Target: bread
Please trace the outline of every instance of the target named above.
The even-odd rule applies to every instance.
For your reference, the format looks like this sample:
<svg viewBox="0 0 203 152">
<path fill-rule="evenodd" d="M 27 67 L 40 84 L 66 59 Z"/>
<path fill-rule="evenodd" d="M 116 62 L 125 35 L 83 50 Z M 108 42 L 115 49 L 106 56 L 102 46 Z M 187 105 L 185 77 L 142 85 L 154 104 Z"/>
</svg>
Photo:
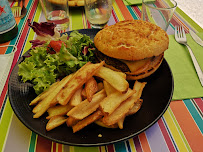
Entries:
<svg viewBox="0 0 203 152">
<path fill-rule="evenodd" d="M 54 4 L 61 5 L 66 5 L 68 1 L 69 0 L 48 0 L 49 2 Z"/>
<path fill-rule="evenodd" d="M 140 20 L 126 20 L 117 23 L 113 25 L 107 27 L 97 33 L 94 39 L 94 43 L 97 49 L 106 55 L 114 58 L 126 60 L 139 60 L 152 57 L 153 56 L 157 56 L 164 52 L 164 51 L 168 48 L 169 40 L 167 33 L 162 29 L 156 25 L 152 24 L 152 23 Z"/>
<path fill-rule="evenodd" d="M 84 0 L 48 0 L 49 2 L 57 5 L 66 5 L 68 1 L 68 5 L 71 7 L 82 6 L 84 6 Z"/>
<path fill-rule="evenodd" d="M 84 0 L 68 0 L 68 5 L 71 7 L 84 6 Z"/>
</svg>

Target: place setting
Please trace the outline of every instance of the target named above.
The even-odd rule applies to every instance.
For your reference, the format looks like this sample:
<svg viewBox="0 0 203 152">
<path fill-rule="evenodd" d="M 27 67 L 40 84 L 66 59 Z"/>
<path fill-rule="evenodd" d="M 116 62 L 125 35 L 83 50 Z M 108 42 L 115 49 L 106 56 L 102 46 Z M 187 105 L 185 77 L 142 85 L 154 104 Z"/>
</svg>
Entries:
<svg viewBox="0 0 203 152">
<path fill-rule="evenodd" d="M 46 127 L 47 122 L 46 115 L 43 116 L 38 119 L 33 119 L 32 106 L 29 106 L 30 101 L 32 101 L 36 95 L 35 96 L 32 83 L 26 83 L 22 82 L 19 78 L 19 74 L 23 77 L 23 73 L 24 68 L 23 65 L 24 59 L 30 55 L 26 53 L 19 61 L 14 68 L 11 74 L 9 84 L 9 97 L 11 101 L 11 105 L 19 119 L 29 128 L 42 136 L 60 143 L 71 145 L 86 146 L 95 146 L 104 145 L 121 141 L 125 140 L 139 134 L 148 128 L 156 122 L 163 114 L 169 105 L 172 97 L 173 89 L 173 77 L 169 67 L 166 61 L 164 60 L 159 69 L 155 72 L 149 72 L 150 74 L 154 73 L 154 74 L 148 78 L 141 80 L 147 83 L 145 87 L 142 95 L 142 99 L 147 102 L 143 102 L 142 109 L 140 109 L 138 114 L 132 116 L 126 119 L 124 128 L 122 130 L 118 129 L 112 129 L 99 126 L 95 124 L 88 126 L 77 133 L 73 133 L 72 129 L 64 125 L 58 127 L 50 131 L 46 131 Z M 80 33 L 93 37 L 97 34 L 98 30 L 94 29 L 88 30 L 79 30 Z M 24 104 L 19 107 L 20 100 L 25 100 Z M 130 86 L 133 86 L 134 81 L 129 81 Z M 146 121 L 139 122 L 144 118 L 142 117 L 146 117 Z M 146 75 L 142 75 L 143 78 L 149 75 L 147 71 Z M 150 101 L 152 100 L 157 100 L 156 104 Z M 98 135 L 100 135 L 107 138 L 99 138 Z M 113 83 L 112 81 L 110 78 L 109 82 Z M 72 34 L 71 30 L 68 34 Z M 160 92 L 162 92 L 162 96 L 160 96 Z M 109 135 L 111 131 L 113 135 Z M 22 74 L 18 73 L 20 70 Z M 109 78 L 107 75 L 107 81 Z M 151 90 L 157 90 L 154 92 Z M 149 97 L 148 94 L 152 94 Z M 68 134 L 70 136 L 65 136 Z M 155 70 L 158 68 L 157 66 Z M 113 73 L 109 75 L 113 75 Z M 117 83 L 120 81 L 119 79 Z"/>
</svg>

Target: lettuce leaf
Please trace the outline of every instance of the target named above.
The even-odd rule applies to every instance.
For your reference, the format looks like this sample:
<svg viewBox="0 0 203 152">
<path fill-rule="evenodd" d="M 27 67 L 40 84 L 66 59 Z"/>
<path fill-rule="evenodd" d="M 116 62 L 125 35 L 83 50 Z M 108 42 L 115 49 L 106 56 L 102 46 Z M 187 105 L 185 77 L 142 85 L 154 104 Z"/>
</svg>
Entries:
<svg viewBox="0 0 203 152">
<path fill-rule="evenodd" d="M 37 35 L 43 36 L 48 35 L 53 36 L 55 33 L 54 28 L 55 30 L 56 24 L 47 22 L 40 22 L 42 23 L 33 22 L 32 25 L 29 18 L 28 20 L 28 24 L 33 30 Z"/>
<path fill-rule="evenodd" d="M 94 45 L 92 40 L 86 35 L 81 34 L 77 31 L 72 31 L 69 36 L 69 39 L 64 39 L 65 44 L 64 46 L 63 42 L 59 52 L 55 54 L 51 54 L 47 53 L 47 47 L 49 43 L 45 43 L 39 47 L 35 47 L 31 49 L 30 53 L 30 57 L 25 58 L 25 60 L 19 64 L 19 68 L 18 75 L 22 78 L 20 79 L 24 82 L 28 81 L 34 84 L 34 89 L 37 95 L 38 94 L 39 94 L 50 87 L 50 85 L 54 83 L 58 79 L 65 76 L 70 74 L 76 71 L 89 61 L 93 62 L 94 58 Z"/>
<path fill-rule="evenodd" d="M 23 82 L 30 81 L 34 84 L 34 88 L 37 95 L 38 94 L 47 89 L 50 85 L 56 81 L 57 73 L 56 75 L 55 70 L 53 67 L 57 66 L 52 64 L 48 66 L 44 61 L 46 60 L 46 54 L 47 56 L 46 49 L 43 47 L 37 47 L 37 49 L 32 49 L 30 52 L 31 56 L 27 58 L 20 64 L 19 63 L 19 68 L 18 75 L 22 77 L 21 79 Z"/>
</svg>

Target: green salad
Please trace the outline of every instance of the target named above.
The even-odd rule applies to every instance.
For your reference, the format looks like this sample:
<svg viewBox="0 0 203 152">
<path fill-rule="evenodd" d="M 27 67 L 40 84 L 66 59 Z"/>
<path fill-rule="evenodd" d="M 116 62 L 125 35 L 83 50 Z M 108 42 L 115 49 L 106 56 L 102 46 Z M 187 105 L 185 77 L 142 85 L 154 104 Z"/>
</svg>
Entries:
<svg viewBox="0 0 203 152">
<path fill-rule="evenodd" d="M 25 58 L 25 60 L 19 64 L 19 70 L 18 74 L 23 82 L 30 82 L 34 85 L 34 89 L 37 95 L 41 93 L 48 88 L 55 82 L 59 79 L 76 71 L 89 61 L 94 61 L 94 45 L 92 41 L 89 36 L 81 34 L 77 31 L 73 31 L 69 35 L 65 35 L 61 37 L 56 38 L 53 40 L 48 40 L 44 41 L 40 40 L 32 41 L 34 47 L 30 50 L 30 56 Z M 40 45 L 36 45 L 36 43 L 39 44 Z"/>
</svg>

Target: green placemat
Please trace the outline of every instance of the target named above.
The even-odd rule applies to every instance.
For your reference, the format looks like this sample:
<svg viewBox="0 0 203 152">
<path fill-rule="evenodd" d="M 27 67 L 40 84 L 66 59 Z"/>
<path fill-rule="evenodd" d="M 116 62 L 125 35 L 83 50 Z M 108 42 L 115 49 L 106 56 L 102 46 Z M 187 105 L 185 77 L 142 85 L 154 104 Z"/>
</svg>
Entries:
<svg viewBox="0 0 203 152">
<path fill-rule="evenodd" d="M 196 98 L 203 97 L 203 88 L 201 85 L 197 75 L 187 48 L 183 45 L 180 44 L 175 41 L 174 35 L 170 35 L 169 38 L 170 42 L 169 44 L 169 48 L 165 53 L 165 58 L 167 61 L 172 71 L 174 79 L 174 89 L 173 100 L 179 100 L 191 98 Z M 195 42 L 189 34 L 187 34 L 187 39 L 188 43 L 193 51 L 198 62 L 201 67 L 202 71 L 203 71 L 203 47 L 202 47 Z M 203 33 L 198 33 L 198 34 L 203 40 Z"/>
<path fill-rule="evenodd" d="M 142 0 L 123 0 L 124 4 L 127 5 L 135 5 L 142 4 Z M 151 2 L 156 0 L 146 0 L 146 2 Z"/>
</svg>

